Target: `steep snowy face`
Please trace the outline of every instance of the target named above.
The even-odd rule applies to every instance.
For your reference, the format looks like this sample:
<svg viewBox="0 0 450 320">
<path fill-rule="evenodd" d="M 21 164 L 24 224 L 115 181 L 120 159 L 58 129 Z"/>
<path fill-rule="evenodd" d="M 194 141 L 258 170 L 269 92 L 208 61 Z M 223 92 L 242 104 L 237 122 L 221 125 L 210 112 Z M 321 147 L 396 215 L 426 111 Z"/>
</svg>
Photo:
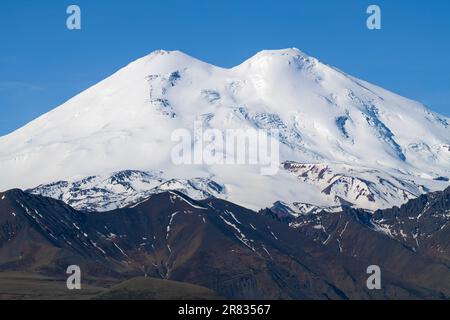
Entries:
<svg viewBox="0 0 450 320">
<path fill-rule="evenodd" d="M 283 123 L 298 135 L 297 143 L 304 146 L 320 159 L 387 166 L 407 168 L 419 166 L 421 172 L 431 158 L 436 161 L 427 168 L 427 172 L 435 170 L 437 166 L 448 164 L 447 146 L 449 138 L 448 120 L 429 111 L 423 105 L 403 98 L 369 84 L 346 75 L 339 71 L 325 65 L 294 50 L 277 52 L 262 52 L 236 69 L 249 75 L 250 83 L 248 96 L 256 97 L 256 101 L 245 101 L 244 105 L 250 105 L 249 109 L 279 116 Z"/>
<path fill-rule="evenodd" d="M 9 135 L 0 138 L 0 189 L 29 188 L 62 180 L 76 181 L 89 176 L 107 175 L 124 170 L 162 171 L 161 180 L 207 178 L 223 185 L 229 200 L 254 209 L 269 207 L 279 200 L 293 207 L 332 206 L 349 203 L 362 208 L 375 209 L 397 205 L 430 190 L 445 189 L 450 175 L 450 119 L 434 113 L 422 105 L 355 78 L 322 63 L 296 49 L 272 51 L 263 51 L 236 67 L 225 69 L 210 65 L 179 52 L 158 51 L 136 61 L 57 108 Z M 197 121 L 204 127 L 221 130 L 254 128 L 263 130 L 278 129 L 277 139 L 280 143 L 280 160 L 284 164 L 276 176 L 262 177 L 259 170 L 251 166 L 192 165 L 175 165 L 170 156 L 175 143 L 170 140 L 173 130 L 180 128 L 192 129 Z M 327 168 L 322 174 L 309 175 L 311 166 Z"/>
</svg>

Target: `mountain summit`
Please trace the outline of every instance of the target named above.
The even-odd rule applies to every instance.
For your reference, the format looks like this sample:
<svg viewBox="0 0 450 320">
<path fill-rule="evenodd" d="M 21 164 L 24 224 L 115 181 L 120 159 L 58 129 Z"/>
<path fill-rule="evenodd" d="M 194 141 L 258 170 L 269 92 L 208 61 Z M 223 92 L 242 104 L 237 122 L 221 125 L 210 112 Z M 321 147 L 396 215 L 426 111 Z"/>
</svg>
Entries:
<svg viewBox="0 0 450 320">
<path fill-rule="evenodd" d="M 50 186 L 59 199 L 66 190 L 90 190 L 123 170 L 136 170 L 157 176 L 153 182 L 146 181 L 147 191 L 169 181 L 191 181 L 195 179 L 206 179 L 221 187 L 220 196 L 253 209 L 278 206 L 297 214 L 316 208 L 329 208 L 346 205 L 374 210 L 401 204 L 426 192 L 443 189 L 449 184 L 450 170 L 450 119 L 432 112 L 425 106 L 348 75 L 313 58 L 295 48 L 261 52 L 234 68 L 226 69 L 208 64 L 177 51 L 157 51 L 137 60 L 53 110 L 14 132 L 0 138 L 0 189 L 40 187 L 48 195 Z M 171 160 L 171 133 L 178 128 L 193 130 L 194 122 L 201 122 L 205 128 L 219 129 L 252 128 L 266 130 L 277 129 L 282 168 L 276 176 L 264 177 L 252 166 L 175 166 Z M 96 177 L 93 185 L 85 177 Z M 117 192 L 117 188 L 109 186 L 108 192 Z M 141 182 L 131 181 L 135 186 Z"/>
</svg>

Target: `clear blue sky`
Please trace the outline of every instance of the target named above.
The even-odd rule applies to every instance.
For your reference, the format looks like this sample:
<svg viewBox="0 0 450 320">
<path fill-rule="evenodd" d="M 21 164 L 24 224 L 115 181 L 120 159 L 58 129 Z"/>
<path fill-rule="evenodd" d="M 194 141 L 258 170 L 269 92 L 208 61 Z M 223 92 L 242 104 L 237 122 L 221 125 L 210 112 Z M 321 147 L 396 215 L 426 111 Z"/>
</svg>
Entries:
<svg viewBox="0 0 450 320">
<path fill-rule="evenodd" d="M 157 49 L 178 49 L 198 58 L 223 67 L 234 66 L 262 49 L 295 47 L 353 75 L 424 103 L 437 112 L 450 116 L 450 0 L 386 0 L 187 0 L 40 0 L 0 0 L 0 136 L 14 130 L 106 77 L 130 62 Z M 82 10 L 82 31 L 70 31 L 66 29 L 66 9 L 69 4 L 78 4 Z M 369 4 L 378 4 L 382 10 L 382 31 L 369 31 L 366 27 L 366 9 Z"/>
</svg>

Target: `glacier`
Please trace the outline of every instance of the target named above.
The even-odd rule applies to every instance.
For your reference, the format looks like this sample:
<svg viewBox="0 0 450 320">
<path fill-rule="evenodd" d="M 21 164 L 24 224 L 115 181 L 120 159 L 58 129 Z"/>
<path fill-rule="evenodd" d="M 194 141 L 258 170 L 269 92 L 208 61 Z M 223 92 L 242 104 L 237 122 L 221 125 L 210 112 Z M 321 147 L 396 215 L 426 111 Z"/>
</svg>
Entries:
<svg viewBox="0 0 450 320">
<path fill-rule="evenodd" d="M 21 128 L 0 138 L 0 190 L 20 188 L 69 201 L 77 208 L 106 210 L 127 205 L 157 191 L 160 184 L 173 183 L 188 193 L 194 193 L 197 198 L 213 196 L 223 198 L 254 210 L 265 208 L 281 203 L 297 214 L 304 213 L 305 208 L 334 208 L 343 204 L 370 210 L 392 207 L 424 193 L 445 189 L 450 183 L 450 119 L 433 112 L 426 106 L 349 75 L 295 49 L 263 50 L 234 68 L 223 68 L 203 62 L 179 51 L 156 51 L 131 63 L 109 77 Z M 259 168 L 249 165 L 173 165 L 170 156 L 174 144 L 170 138 L 172 131 L 181 128 L 192 130 L 198 120 L 206 127 L 219 130 L 240 129 L 279 130 L 281 168 L 275 176 L 261 176 Z M 126 178 L 141 187 L 125 190 L 102 185 L 121 172 L 136 172 Z M 112 203 L 88 201 L 81 194 L 88 192 L 94 200 L 101 197 L 105 189 Z M 220 192 L 210 192 L 211 185 L 220 187 Z M 93 184 L 89 184 L 89 177 L 96 177 Z M 192 187 L 194 181 L 204 182 Z M 83 180 L 83 188 L 76 187 Z"/>
</svg>

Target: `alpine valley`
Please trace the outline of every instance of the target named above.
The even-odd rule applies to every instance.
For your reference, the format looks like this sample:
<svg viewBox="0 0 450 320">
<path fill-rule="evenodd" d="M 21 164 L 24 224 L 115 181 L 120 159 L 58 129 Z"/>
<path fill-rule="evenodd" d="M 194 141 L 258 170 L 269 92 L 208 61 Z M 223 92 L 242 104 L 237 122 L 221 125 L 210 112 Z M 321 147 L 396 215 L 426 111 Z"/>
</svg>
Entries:
<svg viewBox="0 0 450 320">
<path fill-rule="evenodd" d="M 133 62 L 108 78 L 14 132 L 0 138 L 0 203 L 0 289 L 5 280 L 12 290 L 0 290 L 0 298 L 33 298 L 45 296 L 40 288 L 35 295 L 18 290 L 23 283 L 52 281 L 62 287 L 67 265 L 80 265 L 90 287 L 83 298 L 169 298 L 216 299 L 450 299 L 450 119 L 435 113 L 423 105 L 346 74 L 295 49 L 261 52 L 234 68 L 226 69 L 205 63 L 178 51 L 158 51 Z M 174 164 L 172 132 L 181 128 L 194 132 L 197 123 L 216 131 L 257 129 L 268 132 L 280 145 L 280 164 L 276 175 L 262 175 L 258 165 Z M 371 265 L 381 266 L 382 290 L 368 290 L 366 268 Z M 227 152 L 216 140 L 208 146 L 220 155 Z M 142 292 L 145 282 L 157 290 Z M 194 136 L 193 146 L 202 142 Z"/>
</svg>

